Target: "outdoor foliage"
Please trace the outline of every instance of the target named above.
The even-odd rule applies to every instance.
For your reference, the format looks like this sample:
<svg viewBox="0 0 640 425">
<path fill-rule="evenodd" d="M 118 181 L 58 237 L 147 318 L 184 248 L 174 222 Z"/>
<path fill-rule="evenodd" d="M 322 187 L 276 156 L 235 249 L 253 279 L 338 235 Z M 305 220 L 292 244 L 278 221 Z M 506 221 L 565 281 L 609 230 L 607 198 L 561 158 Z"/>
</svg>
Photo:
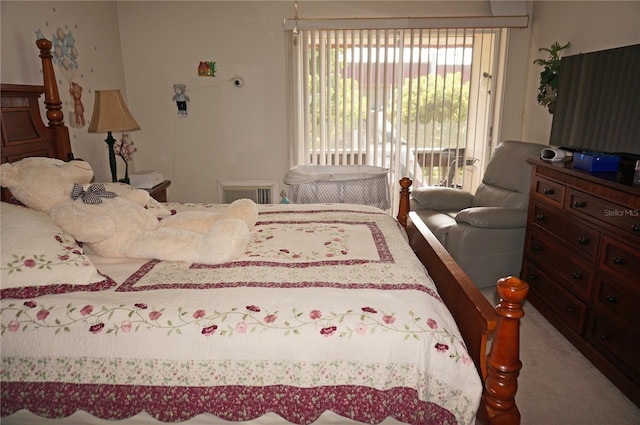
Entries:
<svg viewBox="0 0 640 425">
<path fill-rule="evenodd" d="M 396 106 L 400 95 L 401 114 L 403 123 L 408 125 L 401 130 L 404 139 L 416 137 L 425 148 L 442 147 L 457 147 L 465 137 L 469 102 L 469 81 L 463 83 L 463 72 L 456 72 L 442 75 L 433 74 L 423 75 L 412 80 L 404 79 L 401 92 L 395 91 L 387 102 L 387 123 L 395 122 Z M 338 147 L 355 147 L 361 145 L 354 140 L 363 135 L 367 122 L 373 115 L 369 109 L 375 107 L 373 99 L 367 99 L 368 90 L 360 96 L 361 87 L 357 79 L 343 78 L 342 74 L 346 72 L 345 65 L 339 56 L 337 67 L 335 51 L 331 50 L 326 55 L 324 60 L 330 63 L 323 63 L 318 53 L 315 62 L 315 68 L 323 67 L 327 72 L 320 72 L 317 68 L 307 79 L 308 89 L 315 101 L 309 104 L 309 136 L 315 130 L 314 145 L 320 148 L 322 134 L 327 135 L 326 141 Z M 385 128 L 385 123 L 378 122 L 379 128 Z M 377 87 L 379 94 L 381 89 Z"/>
<path fill-rule="evenodd" d="M 469 82 L 462 83 L 462 72 L 448 74 L 444 76 L 436 75 L 423 75 L 411 82 L 411 93 L 409 89 L 410 83 L 406 80 L 402 92 L 402 114 L 403 122 L 408 122 L 410 117 L 411 122 L 418 120 L 422 125 L 435 121 L 440 123 L 451 122 L 466 122 L 468 110 L 469 90 Z"/>
<path fill-rule="evenodd" d="M 315 74 L 315 84 L 311 76 L 309 79 L 309 91 L 312 92 L 314 85 L 316 90 L 321 90 L 321 87 L 325 89 L 324 97 L 327 105 L 329 105 L 329 115 L 325 117 L 325 124 L 332 129 L 337 127 L 341 129 L 344 123 L 348 130 L 352 123 L 356 124 L 362 115 L 363 120 L 366 120 L 367 102 L 366 95 L 360 99 L 358 80 L 337 78 L 332 74 L 328 82 L 321 86 L 319 76 Z M 323 116 L 320 112 L 320 104 L 315 105 L 315 116 L 310 115 L 310 119 L 315 121 L 316 126 L 321 125 Z M 312 105 L 309 105 L 310 110 L 313 114 L 314 109 Z M 318 99 L 323 96 L 321 94 Z"/>
</svg>

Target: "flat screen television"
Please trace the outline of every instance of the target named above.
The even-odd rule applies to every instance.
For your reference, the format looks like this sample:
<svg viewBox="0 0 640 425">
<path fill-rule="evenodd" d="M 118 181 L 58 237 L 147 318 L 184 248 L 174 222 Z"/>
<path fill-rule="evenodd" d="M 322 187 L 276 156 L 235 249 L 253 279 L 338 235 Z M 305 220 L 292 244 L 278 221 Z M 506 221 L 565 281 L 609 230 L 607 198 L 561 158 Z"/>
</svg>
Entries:
<svg viewBox="0 0 640 425">
<path fill-rule="evenodd" d="M 560 67 L 558 89 L 549 144 L 573 151 L 584 151 L 616 154 L 629 159 L 640 159 L 640 44 L 562 57 Z"/>
</svg>

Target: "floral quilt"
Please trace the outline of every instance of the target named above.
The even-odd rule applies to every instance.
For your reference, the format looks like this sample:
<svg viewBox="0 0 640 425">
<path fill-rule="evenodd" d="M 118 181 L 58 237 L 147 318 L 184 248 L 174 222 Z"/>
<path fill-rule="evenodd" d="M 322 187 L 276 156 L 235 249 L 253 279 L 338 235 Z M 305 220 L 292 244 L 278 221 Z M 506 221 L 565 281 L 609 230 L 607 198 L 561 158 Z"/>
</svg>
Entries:
<svg viewBox="0 0 640 425">
<path fill-rule="evenodd" d="M 272 411 L 294 424 L 310 424 L 326 410 L 365 423 L 377 423 L 389 416 L 410 424 L 473 423 L 481 394 L 481 382 L 453 320 L 426 271 L 413 254 L 401 229 L 389 215 L 373 207 L 338 204 L 260 206 L 260 216 L 245 254 L 235 261 L 215 266 L 171 262 L 106 259 L 89 255 L 99 271 L 117 284 L 99 291 L 47 294 L 29 299 L 1 299 L 1 356 L 0 377 L 3 418 L 23 408 L 50 418 L 65 417 L 80 409 L 100 418 L 123 419 L 144 411 L 159 420 L 176 423 L 207 411 L 227 420 L 248 420 Z M 225 208 L 207 204 L 165 204 L 172 210 Z"/>
</svg>

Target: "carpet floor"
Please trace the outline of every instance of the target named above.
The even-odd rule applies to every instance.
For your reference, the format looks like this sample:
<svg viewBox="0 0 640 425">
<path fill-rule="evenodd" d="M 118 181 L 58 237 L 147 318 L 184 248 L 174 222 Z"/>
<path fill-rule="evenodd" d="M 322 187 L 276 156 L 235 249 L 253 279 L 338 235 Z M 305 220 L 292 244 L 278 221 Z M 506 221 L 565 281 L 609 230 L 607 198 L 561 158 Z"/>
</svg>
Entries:
<svg viewBox="0 0 640 425">
<path fill-rule="evenodd" d="M 521 413 L 521 425 L 640 425 L 640 410 L 596 368 L 529 303 L 524 304 L 525 315 L 521 320 L 521 338 L 520 355 L 523 366 L 519 377 L 516 401 Z M 497 295 L 494 288 L 483 289 L 483 293 L 492 304 L 497 304 Z"/>
</svg>

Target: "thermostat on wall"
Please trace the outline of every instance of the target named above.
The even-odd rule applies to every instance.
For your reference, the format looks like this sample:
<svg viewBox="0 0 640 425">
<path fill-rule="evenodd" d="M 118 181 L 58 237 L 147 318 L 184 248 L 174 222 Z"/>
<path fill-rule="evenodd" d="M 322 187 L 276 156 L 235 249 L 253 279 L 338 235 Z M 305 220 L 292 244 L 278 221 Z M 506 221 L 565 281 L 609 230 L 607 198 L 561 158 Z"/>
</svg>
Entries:
<svg viewBox="0 0 640 425">
<path fill-rule="evenodd" d="M 130 184 L 137 188 L 146 189 L 150 189 L 163 182 L 164 178 L 160 172 L 153 170 L 144 170 L 146 171 L 141 171 L 135 174 L 130 174 Z"/>
</svg>

